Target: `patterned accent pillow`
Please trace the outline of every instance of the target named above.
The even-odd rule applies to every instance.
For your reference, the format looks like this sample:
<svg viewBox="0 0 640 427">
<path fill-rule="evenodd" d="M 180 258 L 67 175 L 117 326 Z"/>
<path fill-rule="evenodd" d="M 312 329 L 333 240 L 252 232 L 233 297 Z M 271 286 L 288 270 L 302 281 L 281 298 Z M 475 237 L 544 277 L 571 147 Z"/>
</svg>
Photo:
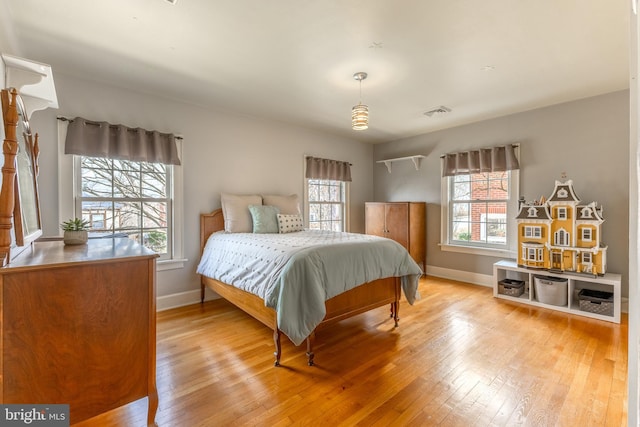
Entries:
<svg viewBox="0 0 640 427">
<path fill-rule="evenodd" d="M 294 215 L 278 214 L 277 217 L 278 221 L 279 233 L 287 233 L 300 231 L 304 230 L 302 218 L 300 215 Z"/>
<path fill-rule="evenodd" d="M 248 207 L 251 214 L 253 222 L 253 233 L 279 233 L 279 228 L 277 216 L 279 212 L 278 208 L 274 206 L 256 205 L 251 205 Z"/>
</svg>

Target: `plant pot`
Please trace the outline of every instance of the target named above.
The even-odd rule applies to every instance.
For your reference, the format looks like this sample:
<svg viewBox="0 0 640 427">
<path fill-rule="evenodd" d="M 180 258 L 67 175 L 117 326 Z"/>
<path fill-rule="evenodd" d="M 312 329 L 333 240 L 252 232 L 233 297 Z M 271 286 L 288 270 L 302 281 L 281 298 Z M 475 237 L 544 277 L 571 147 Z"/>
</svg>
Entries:
<svg viewBox="0 0 640 427">
<path fill-rule="evenodd" d="M 77 245 L 86 244 L 88 240 L 88 233 L 85 229 L 81 231 L 64 231 L 63 240 L 65 245 Z"/>
</svg>

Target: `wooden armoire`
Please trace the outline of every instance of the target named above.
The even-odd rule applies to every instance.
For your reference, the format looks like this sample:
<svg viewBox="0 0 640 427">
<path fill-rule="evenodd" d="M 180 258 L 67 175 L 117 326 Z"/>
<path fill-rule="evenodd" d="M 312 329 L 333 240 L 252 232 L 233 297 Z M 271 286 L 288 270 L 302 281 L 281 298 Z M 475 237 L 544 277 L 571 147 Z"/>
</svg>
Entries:
<svg viewBox="0 0 640 427">
<path fill-rule="evenodd" d="M 365 233 L 388 238 L 396 241 L 404 247 L 425 272 L 426 264 L 426 202 L 365 202 Z"/>
</svg>

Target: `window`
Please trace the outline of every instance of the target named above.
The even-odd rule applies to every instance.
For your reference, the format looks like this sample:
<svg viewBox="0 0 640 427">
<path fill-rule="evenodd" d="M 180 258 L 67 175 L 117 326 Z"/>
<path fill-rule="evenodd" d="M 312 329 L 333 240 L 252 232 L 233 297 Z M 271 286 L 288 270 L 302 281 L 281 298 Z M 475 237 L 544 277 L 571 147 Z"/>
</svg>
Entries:
<svg viewBox="0 0 640 427">
<path fill-rule="evenodd" d="M 524 248 L 522 249 L 523 253 L 523 258 L 531 262 L 542 262 L 543 260 L 543 249 L 541 248 Z"/>
<path fill-rule="evenodd" d="M 340 231 L 347 231 L 346 211 L 348 211 L 347 200 L 347 183 L 342 181 L 315 179 L 306 179 L 306 184 L 305 211 L 309 229 Z"/>
<path fill-rule="evenodd" d="M 592 254 L 589 252 L 583 252 L 582 255 L 582 263 L 589 264 L 593 263 L 592 262 Z"/>
<path fill-rule="evenodd" d="M 568 246 L 569 244 L 569 233 L 567 232 L 563 229 L 557 231 L 554 236 L 554 244 L 557 246 Z"/>
<path fill-rule="evenodd" d="M 156 163 L 143 163 L 128 161 L 109 160 L 104 158 L 65 154 L 68 120 L 58 120 L 58 217 L 61 221 L 68 218 L 82 217 L 91 223 L 90 238 L 102 235 L 126 235 L 143 243 L 161 253 L 157 265 L 157 272 L 184 267 L 183 248 L 183 228 L 182 187 L 183 175 L 182 166 Z M 178 157 L 182 155 L 182 139 L 177 139 L 175 143 Z M 155 221 L 150 210 L 156 209 Z M 133 220 L 133 213 L 137 212 L 137 219 Z M 130 217 L 122 217 L 126 212 Z M 164 186 L 158 184 L 163 181 Z"/>
<path fill-rule="evenodd" d="M 90 225 L 90 236 L 113 235 L 126 236 L 140 243 L 159 254 L 161 259 L 172 259 L 172 200 L 171 196 L 172 166 L 156 163 L 125 161 L 91 157 L 76 156 L 76 160 L 79 164 L 79 177 L 76 202 L 76 216 L 87 220 Z"/>
<path fill-rule="evenodd" d="M 443 178 L 442 203 L 443 228 L 442 249 L 446 250 L 481 254 L 488 249 L 493 255 L 497 251 L 506 251 L 505 255 L 515 256 L 516 235 L 515 221 L 510 220 L 517 215 L 517 192 L 518 170 L 511 171 L 479 173 L 467 175 L 459 175 Z"/>
<path fill-rule="evenodd" d="M 541 238 L 542 236 L 542 228 L 539 226 L 525 226 L 524 229 L 525 237 L 530 238 Z"/>
<path fill-rule="evenodd" d="M 563 207 L 558 207 L 557 210 L 557 219 L 559 219 L 563 220 L 568 218 L 567 215 L 567 208 Z"/>
<path fill-rule="evenodd" d="M 582 231 L 582 240 L 587 241 L 591 241 L 592 239 L 592 229 L 588 228 L 583 228 Z"/>
</svg>

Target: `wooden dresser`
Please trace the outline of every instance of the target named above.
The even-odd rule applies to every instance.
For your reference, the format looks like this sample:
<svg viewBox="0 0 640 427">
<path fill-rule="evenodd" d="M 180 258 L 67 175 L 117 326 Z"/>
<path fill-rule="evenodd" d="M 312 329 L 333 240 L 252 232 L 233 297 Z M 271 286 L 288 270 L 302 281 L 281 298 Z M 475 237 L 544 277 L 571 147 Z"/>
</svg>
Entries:
<svg viewBox="0 0 640 427">
<path fill-rule="evenodd" d="M 153 426 L 158 405 L 156 382 L 156 305 L 155 300 L 156 254 L 131 240 L 124 238 L 90 239 L 87 245 L 66 246 L 61 242 L 37 242 L 0 271 L 0 403 L 45 404 L 70 404 L 70 423 L 76 423 L 141 398 L 148 397 L 148 424 Z"/>
<path fill-rule="evenodd" d="M 389 238 L 398 242 L 405 248 L 425 272 L 426 265 L 426 203 L 422 202 L 365 202 L 365 233 Z"/>
</svg>

